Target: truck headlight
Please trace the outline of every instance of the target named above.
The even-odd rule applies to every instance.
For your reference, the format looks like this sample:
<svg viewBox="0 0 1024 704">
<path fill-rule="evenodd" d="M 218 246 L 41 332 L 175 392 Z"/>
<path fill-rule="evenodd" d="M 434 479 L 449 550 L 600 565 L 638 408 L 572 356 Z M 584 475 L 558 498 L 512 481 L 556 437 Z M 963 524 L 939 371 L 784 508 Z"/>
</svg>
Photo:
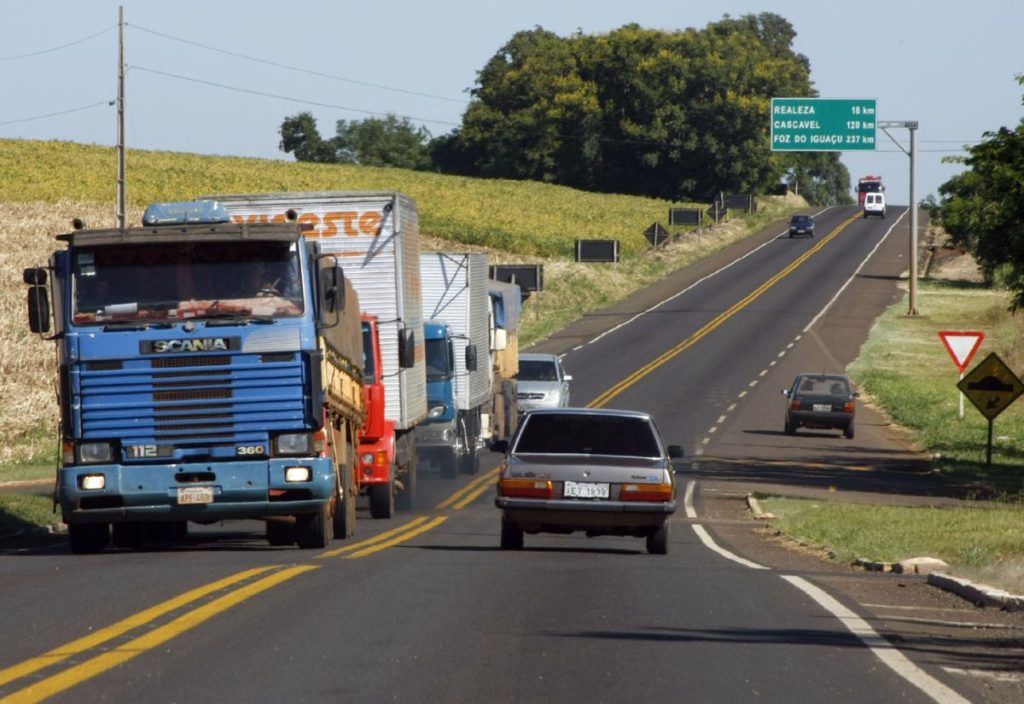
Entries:
<svg viewBox="0 0 1024 704">
<path fill-rule="evenodd" d="M 90 474 L 88 475 L 81 475 L 79 478 L 79 487 L 84 490 L 101 490 L 105 488 L 105 475 L 101 474 Z"/>
<path fill-rule="evenodd" d="M 428 418 L 432 419 L 440 417 L 444 415 L 446 408 L 447 407 L 443 404 L 439 405 L 430 407 L 428 414 Z"/>
<path fill-rule="evenodd" d="M 309 467 L 301 466 L 285 467 L 285 481 L 290 483 L 297 482 L 307 482 L 311 480 L 312 474 Z"/>
<path fill-rule="evenodd" d="M 289 456 L 313 454 L 313 439 L 310 433 L 287 433 L 276 436 L 273 441 L 273 449 L 274 455 L 285 455 Z"/>
<path fill-rule="evenodd" d="M 85 464 L 108 463 L 113 460 L 113 451 L 110 442 L 88 442 L 78 444 L 78 462 Z"/>
</svg>

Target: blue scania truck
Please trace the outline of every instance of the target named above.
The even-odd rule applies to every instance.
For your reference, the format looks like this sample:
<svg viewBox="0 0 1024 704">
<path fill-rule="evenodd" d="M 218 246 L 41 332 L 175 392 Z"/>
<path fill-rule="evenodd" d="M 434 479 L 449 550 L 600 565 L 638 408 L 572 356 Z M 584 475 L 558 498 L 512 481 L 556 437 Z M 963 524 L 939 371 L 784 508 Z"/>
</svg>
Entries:
<svg viewBox="0 0 1024 704">
<path fill-rule="evenodd" d="M 48 266 L 24 270 L 31 330 L 49 336 L 56 343 L 59 368 L 60 436 L 63 447 L 54 491 L 75 553 L 95 553 L 109 545 L 137 549 L 148 541 L 185 538 L 189 522 L 211 523 L 232 519 L 263 519 L 270 544 L 317 548 L 354 533 L 357 487 L 354 471 L 356 438 L 364 418 L 362 390 L 363 351 L 358 298 L 333 255 L 323 254 L 295 220 L 264 224 L 231 224 L 225 210 L 213 201 L 156 204 L 147 210 L 141 227 L 73 231 L 57 237 L 66 246 L 52 255 Z"/>
</svg>

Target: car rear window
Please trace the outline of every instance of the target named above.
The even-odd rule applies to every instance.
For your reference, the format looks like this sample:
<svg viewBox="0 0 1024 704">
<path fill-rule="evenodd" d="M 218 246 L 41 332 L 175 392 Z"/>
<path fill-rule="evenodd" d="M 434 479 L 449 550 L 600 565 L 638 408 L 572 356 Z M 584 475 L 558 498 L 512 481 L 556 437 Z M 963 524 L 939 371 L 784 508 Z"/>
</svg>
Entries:
<svg viewBox="0 0 1024 704">
<path fill-rule="evenodd" d="M 658 457 L 661 453 L 654 430 L 649 422 L 642 418 L 571 414 L 534 414 L 527 417 L 525 424 L 513 451 L 519 453 L 562 454 L 589 454 L 619 456 Z"/>
<path fill-rule="evenodd" d="M 848 385 L 844 380 L 832 378 L 817 378 L 805 377 L 800 383 L 798 387 L 798 392 L 802 394 L 815 395 L 849 395 L 849 389 Z"/>
</svg>

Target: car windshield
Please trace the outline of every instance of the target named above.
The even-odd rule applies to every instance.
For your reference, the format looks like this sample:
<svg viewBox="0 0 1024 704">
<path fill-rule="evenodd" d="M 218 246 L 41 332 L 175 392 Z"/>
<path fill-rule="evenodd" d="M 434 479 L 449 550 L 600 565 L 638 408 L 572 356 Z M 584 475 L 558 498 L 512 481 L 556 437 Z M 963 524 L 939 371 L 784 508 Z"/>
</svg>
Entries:
<svg viewBox="0 0 1024 704">
<path fill-rule="evenodd" d="M 556 365 L 554 361 L 548 360 L 529 360 L 519 359 L 519 370 L 516 376 L 517 380 L 524 381 L 557 381 L 558 377 Z"/>
<path fill-rule="evenodd" d="M 656 457 L 661 455 L 660 447 L 651 423 L 644 418 L 585 414 L 535 413 L 527 416 L 524 427 L 512 451 L 518 453 L 561 454 L 588 454 L 617 456 Z"/>
<path fill-rule="evenodd" d="M 800 225 L 810 223 L 810 216 L 804 216 L 798 215 L 792 217 L 791 222 L 792 224 L 796 224 Z"/>
<path fill-rule="evenodd" d="M 212 243 L 176 243 L 94 247 L 77 249 L 72 260 L 72 305 L 75 325 L 102 324 L 120 321 L 173 321 L 201 318 L 218 318 L 235 316 L 292 317 L 302 315 L 304 308 L 304 297 L 299 274 L 299 259 L 295 242 L 248 242 L 244 244 L 216 242 Z"/>
<path fill-rule="evenodd" d="M 814 395 L 849 396 L 849 386 L 846 380 L 833 377 L 804 377 L 797 383 L 797 393 L 803 395 Z"/>
</svg>

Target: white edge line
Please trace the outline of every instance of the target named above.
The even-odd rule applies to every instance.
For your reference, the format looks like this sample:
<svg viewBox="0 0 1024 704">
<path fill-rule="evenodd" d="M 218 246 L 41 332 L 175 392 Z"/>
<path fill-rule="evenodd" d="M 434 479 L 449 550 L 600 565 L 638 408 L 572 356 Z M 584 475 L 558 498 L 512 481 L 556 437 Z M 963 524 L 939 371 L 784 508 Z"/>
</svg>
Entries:
<svg viewBox="0 0 1024 704">
<path fill-rule="evenodd" d="M 865 257 L 848 279 L 838 290 L 835 294 L 805 327 L 802 332 L 807 333 L 810 329 L 832 306 L 839 297 L 858 275 L 868 261 L 876 252 L 907 213 L 911 211 L 908 207 L 885 233 L 885 234 Z"/>
<path fill-rule="evenodd" d="M 880 660 L 908 682 L 915 686 L 935 701 L 943 704 L 964 703 L 969 701 L 953 690 L 920 669 L 888 641 L 877 633 L 868 623 L 844 606 L 823 590 L 798 576 L 782 575 L 782 578 L 802 591 L 835 617 L 853 634 L 859 638 L 873 653 Z"/>
<path fill-rule="evenodd" d="M 769 568 L 745 559 L 734 554 L 717 545 L 702 525 L 698 524 L 691 524 L 691 526 L 698 537 L 705 546 L 723 557 L 748 568 L 762 570 L 766 570 Z"/>
</svg>

